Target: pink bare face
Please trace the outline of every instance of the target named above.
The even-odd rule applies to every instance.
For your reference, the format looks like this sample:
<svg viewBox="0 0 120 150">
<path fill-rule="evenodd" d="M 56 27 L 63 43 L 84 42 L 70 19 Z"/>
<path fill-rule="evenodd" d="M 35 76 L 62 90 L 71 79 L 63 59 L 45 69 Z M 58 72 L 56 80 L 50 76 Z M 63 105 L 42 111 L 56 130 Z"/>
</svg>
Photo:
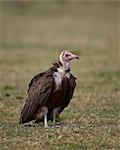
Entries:
<svg viewBox="0 0 120 150">
<path fill-rule="evenodd" d="M 67 61 L 67 62 L 73 59 L 79 59 L 79 56 L 72 53 L 68 51 L 64 51 L 63 55 L 62 58 L 63 56 L 63 61 Z"/>
</svg>

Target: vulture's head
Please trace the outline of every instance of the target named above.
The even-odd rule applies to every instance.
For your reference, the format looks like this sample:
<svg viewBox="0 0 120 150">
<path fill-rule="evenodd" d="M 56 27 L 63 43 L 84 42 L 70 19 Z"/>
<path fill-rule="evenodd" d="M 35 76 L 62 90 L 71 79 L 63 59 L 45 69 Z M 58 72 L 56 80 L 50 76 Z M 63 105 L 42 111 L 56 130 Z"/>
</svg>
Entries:
<svg viewBox="0 0 120 150">
<path fill-rule="evenodd" d="M 66 62 L 70 62 L 70 60 L 77 59 L 79 59 L 79 56 L 74 54 L 71 52 L 67 50 L 63 51 L 62 51 L 60 55 L 60 62 L 62 63 Z"/>
</svg>

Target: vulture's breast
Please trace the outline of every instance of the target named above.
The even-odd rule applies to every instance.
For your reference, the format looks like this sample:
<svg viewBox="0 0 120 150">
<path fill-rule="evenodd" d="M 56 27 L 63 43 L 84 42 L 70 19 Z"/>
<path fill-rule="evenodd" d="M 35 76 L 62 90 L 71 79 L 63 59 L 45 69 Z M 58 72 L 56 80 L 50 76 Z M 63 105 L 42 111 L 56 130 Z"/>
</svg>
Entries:
<svg viewBox="0 0 120 150">
<path fill-rule="evenodd" d="M 53 73 L 54 80 L 55 84 L 55 90 L 59 90 L 60 89 L 62 84 L 62 81 L 66 76 L 69 80 L 70 76 L 70 73 L 66 73 L 66 71 L 61 67 L 62 68 L 58 68 L 56 72 Z"/>
</svg>

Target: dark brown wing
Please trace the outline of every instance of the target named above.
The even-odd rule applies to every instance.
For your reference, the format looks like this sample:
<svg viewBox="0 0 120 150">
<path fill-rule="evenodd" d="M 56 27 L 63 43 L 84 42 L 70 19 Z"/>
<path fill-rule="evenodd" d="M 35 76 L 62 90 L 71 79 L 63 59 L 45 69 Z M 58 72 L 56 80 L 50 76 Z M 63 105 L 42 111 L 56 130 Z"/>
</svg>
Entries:
<svg viewBox="0 0 120 150">
<path fill-rule="evenodd" d="M 27 98 L 23 109 L 21 113 L 21 119 L 20 117 L 21 123 L 23 123 L 28 122 L 34 119 L 34 113 L 35 113 L 38 106 L 43 106 L 45 104 L 48 99 L 48 97 L 49 97 L 54 86 L 54 81 L 52 73 L 52 71 L 50 70 L 47 71 L 39 74 L 32 79 L 29 85 L 28 93 L 28 97 Z"/>
<path fill-rule="evenodd" d="M 76 87 L 76 81 L 74 80 L 78 79 L 71 74 L 71 77 L 69 81 L 70 82 L 70 86 L 69 97 L 71 99 L 73 95 L 75 87 Z"/>
<path fill-rule="evenodd" d="M 76 80 L 75 82 L 76 78 L 72 75 L 72 73 L 70 79 L 68 79 L 64 81 L 63 82 L 63 94 L 64 92 L 63 96 L 64 94 L 63 98 L 64 96 L 63 101 L 60 107 L 61 107 L 59 113 L 57 114 L 59 114 L 63 111 L 65 107 L 67 107 L 70 102 L 70 101 L 72 98 L 74 91 L 74 90 L 76 86 Z"/>
</svg>

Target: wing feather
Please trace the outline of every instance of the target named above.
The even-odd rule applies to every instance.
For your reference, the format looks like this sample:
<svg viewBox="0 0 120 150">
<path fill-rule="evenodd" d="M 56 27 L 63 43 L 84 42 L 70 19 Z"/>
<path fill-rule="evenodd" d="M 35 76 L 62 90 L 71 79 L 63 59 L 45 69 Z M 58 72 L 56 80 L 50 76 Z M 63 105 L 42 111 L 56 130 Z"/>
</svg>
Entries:
<svg viewBox="0 0 120 150">
<path fill-rule="evenodd" d="M 30 85 L 29 83 L 28 96 L 27 98 L 23 109 L 21 113 L 21 119 L 20 119 L 22 123 L 28 122 L 34 119 L 34 114 L 36 111 L 38 107 L 38 106 L 42 106 L 45 105 L 45 104 L 49 97 L 54 86 L 54 80 L 52 74 L 52 72 L 48 71 L 50 72 L 47 72 L 40 74 L 36 76 L 32 79 Z"/>
<path fill-rule="evenodd" d="M 60 108 L 58 115 L 63 111 L 65 107 L 67 107 L 70 102 L 70 101 L 72 98 L 74 91 L 74 90 L 76 86 L 76 80 L 75 82 L 76 78 L 71 74 L 70 80 L 65 82 L 64 81 L 63 88 L 65 92 L 64 93 L 64 99 L 63 97 L 64 100 L 61 105 Z"/>
</svg>

